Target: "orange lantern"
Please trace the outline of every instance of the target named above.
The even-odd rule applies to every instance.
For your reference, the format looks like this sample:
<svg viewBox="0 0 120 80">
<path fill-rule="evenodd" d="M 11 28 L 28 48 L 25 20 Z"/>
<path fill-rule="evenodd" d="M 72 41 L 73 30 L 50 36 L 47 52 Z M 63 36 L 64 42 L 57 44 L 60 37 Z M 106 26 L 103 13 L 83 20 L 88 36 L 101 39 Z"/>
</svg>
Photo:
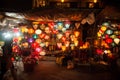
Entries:
<svg viewBox="0 0 120 80">
<path fill-rule="evenodd" d="M 75 37 L 77 37 L 81 34 L 80 33 L 79 31 L 75 31 L 74 33 Z"/>
<path fill-rule="evenodd" d="M 62 51 L 65 51 L 66 50 L 66 46 L 62 46 Z"/>
<path fill-rule="evenodd" d="M 30 28 L 29 30 L 28 28 L 28 32 L 29 34 L 33 34 L 34 33 L 34 29 Z"/>
</svg>

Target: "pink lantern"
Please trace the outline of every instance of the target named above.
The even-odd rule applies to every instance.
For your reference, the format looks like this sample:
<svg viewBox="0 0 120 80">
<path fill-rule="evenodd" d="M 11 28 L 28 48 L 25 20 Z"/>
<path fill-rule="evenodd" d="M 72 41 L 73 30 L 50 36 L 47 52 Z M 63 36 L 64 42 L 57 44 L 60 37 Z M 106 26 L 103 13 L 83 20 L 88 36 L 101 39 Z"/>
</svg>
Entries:
<svg viewBox="0 0 120 80">
<path fill-rule="evenodd" d="M 61 48 L 62 47 L 62 43 L 57 43 L 58 48 Z"/>
</svg>

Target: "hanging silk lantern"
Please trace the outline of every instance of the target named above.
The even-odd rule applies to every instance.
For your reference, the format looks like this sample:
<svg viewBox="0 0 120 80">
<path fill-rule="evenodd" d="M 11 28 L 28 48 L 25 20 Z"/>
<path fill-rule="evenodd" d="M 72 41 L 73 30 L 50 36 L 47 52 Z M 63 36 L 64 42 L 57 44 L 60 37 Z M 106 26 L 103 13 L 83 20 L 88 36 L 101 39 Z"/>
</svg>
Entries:
<svg viewBox="0 0 120 80">
<path fill-rule="evenodd" d="M 75 37 L 77 37 L 81 34 L 80 33 L 79 31 L 75 31 L 74 33 Z"/>
<path fill-rule="evenodd" d="M 41 24 L 40 27 L 40 29 L 44 30 L 46 26 L 44 25 L 46 24 Z"/>
<path fill-rule="evenodd" d="M 71 32 L 67 31 L 65 33 L 66 37 L 69 37 L 70 33 Z"/>
<path fill-rule="evenodd" d="M 45 46 L 45 43 L 40 43 L 40 46 L 43 47 Z"/>
<path fill-rule="evenodd" d="M 108 38 L 104 40 L 108 43 L 108 44 L 113 42 L 113 39 L 112 38 Z"/>
<path fill-rule="evenodd" d="M 108 28 L 106 26 L 101 26 L 100 30 L 104 31 Z"/>
<path fill-rule="evenodd" d="M 38 24 L 34 24 L 33 27 L 35 30 L 38 28 Z"/>
<path fill-rule="evenodd" d="M 28 32 L 28 29 L 24 26 L 21 27 L 21 32 L 24 33 L 24 32 Z"/>
<path fill-rule="evenodd" d="M 65 44 L 66 47 L 69 47 L 70 42 L 68 41 L 66 41 Z"/>
<path fill-rule="evenodd" d="M 114 32 L 111 30 L 107 30 L 106 33 L 110 35 L 111 34 Z"/>
<path fill-rule="evenodd" d="M 57 29 L 60 30 L 62 30 L 63 26 L 63 23 L 62 22 L 58 22 L 57 25 L 58 25 Z"/>
<path fill-rule="evenodd" d="M 35 42 L 31 44 L 31 47 L 34 48 L 38 47 L 40 45 L 36 42 Z"/>
<path fill-rule="evenodd" d="M 116 35 L 119 35 L 119 31 L 114 31 L 115 36 Z"/>
<path fill-rule="evenodd" d="M 15 33 L 19 32 L 19 28 L 13 28 L 13 32 Z"/>
<path fill-rule="evenodd" d="M 63 35 L 60 33 L 58 35 L 57 33 L 57 38 L 60 39 L 61 39 Z"/>
<path fill-rule="evenodd" d="M 79 44 L 78 40 L 75 40 L 74 42 L 75 46 L 78 46 L 78 42 Z"/>
<path fill-rule="evenodd" d="M 70 37 L 71 41 L 74 41 L 75 37 L 75 35 L 71 35 Z"/>
<path fill-rule="evenodd" d="M 51 38 L 47 35 L 46 34 L 44 38 L 46 39 L 48 39 Z"/>
<path fill-rule="evenodd" d="M 38 36 L 37 34 L 33 34 L 33 38 L 35 39 L 39 37 Z"/>
<path fill-rule="evenodd" d="M 99 32 L 97 32 L 97 36 L 100 37 L 103 35 Z"/>
<path fill-rule="evenodd" d="M 117 36 L 113 34 L 113 35 L 110 36 L 110 38 L 114 39 L 114 38 L 118 37 Z"/>
<path fill-rule="evenodd" d="M 99 49 L 96 50 L 97 54 L 101 55 L 102 53 L 103 55 L 103 50 Z"/>
<path fill-rule="evenodd" d="M 66 37 L 62 37 L 62 40 L 63 42 L 66 41 Z"/>
<path fill-rule="evenodd" d="M 66 28 L 62 28 L 62 32 L 65 32 L 66 30 Z"/>
<path fill-rule="evenodd" d="M 62 46 L 62 51 L 65 51 L 66 50 L 66 46 Z"/>
<path fill-rule="evenodd" d="M 13 38 L 13 42 L 18 42 L 18 38 Z"/>
<path fill-rule="evenodd" d="M 71 24 L 67 23 L 65 25 L 66 29 L 69 29 L 70 25 Z"/>
<path fill-rule="evenodd" d="M 40 47 L 36 47 L 35 50 L 37 52 L 41 52 L 42 50 L 42 48 Z"/>
<path fill-rule="evenodd" d="M 53 29 L 55 24 L 53 23 L 55 22 L 50 22 L 52 23 L 48 23 L 48 26 L 51 28 L 49 29 Z"/>
<path fill-rule="evenodd" d="M 38 27 L 39 22 L 33 22 L 32 25 L 33 23 L 33 28 L 36 30 Z"/>
<path fill-rule="evenodd" d="M 114 41 L 116 44 L 119 44 L 120 40 L 119 38 L 115 38 Z"/>
<path fill-rule="evenodd" d="M 46 52 L 45 51 L 41 51 L 39 54 L 42 56 L 46 55 Z"/>
<path fill-rule="evenodd" d="M 49 42 L 45 42 L 45 46 L 48 47 L 49 46 Z"/>
<path fill-rule="evenodd" d="M 38 29 L 36 30 L 35 31 L 36 34 L 41 34 L 43 32 L 39 29 Z"/>
<path fill-rule="evenodd" d="M 62 47 L 62 43 L 57 43 L 57 47 L 60 48 Z"/>
<path fill-rule="evenodd" d="M 81 24 L 85 24 L 87 21 L 88 20 L 84 19 L 81 21 Z"/>
<path fill-rule="evenodd" d="M 107 27 L 111 25 L 107 22 L 104 22 L 102 25 Z"/>
<path fill-rule="evenodd" d="M 34 42 L 34 39 L 33 38 L 29 38 L 28 41 L 30 43 Z"/>
<path fill-rule="evenodd" d="M 113 42 L 112 44 L 111 42 L 111 46 L 114 47 L 117 45 Z"/>
<path fill-rule="evenodd" d="M 39 34 L 40 39 L 41 38 L 44 38 L 45 36 L 45 34 L 41 33 L 43 34 Z"/>
<path fill-rule="evenodd" d="M 49 27 L 46 27 L 45 30 L 46 33 L 50 33 L 50 31 Z"/>
<path fill-rule="evenodd" d="M 35 42 L 40 43 L 41 43 L 41 38 L 40 40 L 39 38 L 35 40 Z"/>
<path fill-rule="evenodd" d="M 74 44 L 70 44 L 71 50 L 74 50 L 75 46 Z"/>
<path fill-rule="evenodd" d="M 75 22 L 75 27 L 78 29 L 80 25 L 80 23 L 78 21 L 76 24 Z"/>
<path fill-rule="evenodd" d="M 53 30 L 53 32 L 52 30 L 53 34 L 57 34 L 58 32 L 58 30 Z"/>
<path fill-rule="evenodd" d="M 25 42 L 22 44 L 24 48 L 28 48 L 29 46 L 28 42 Z"/>
<path fill-rule="evenodd" d="M 33 34 L 34 33 L 34 29 L 30 28 L 29 30 L 28 28 L 28 32 L 29 34 Z"/>
</svg>

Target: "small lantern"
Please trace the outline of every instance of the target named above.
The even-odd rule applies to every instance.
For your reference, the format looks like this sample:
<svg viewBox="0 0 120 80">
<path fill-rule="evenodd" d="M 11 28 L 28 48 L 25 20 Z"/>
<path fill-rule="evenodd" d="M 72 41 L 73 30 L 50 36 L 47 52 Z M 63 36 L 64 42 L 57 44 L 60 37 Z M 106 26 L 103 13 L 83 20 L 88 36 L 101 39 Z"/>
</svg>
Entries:
<svg viewBox="0 0 120 80">
<path fill-rule="evenodd" d="M 119 44 L 120 40 L 119 38 L 115 38 L 114 41 L 116 44 Z"/>
<path fill-rule="evenodd" d="M 107 30 L 106 33 L 110 35 L 111 34 L 114 32 L 111 30 Z"/>
<path fill-rule="evenodd" d="M 35 31 L 36 34 L 41 34 L 43 32 L 39 29 L 38 29 L 36 30 Z"/>
<path fill-rule="evenodd" d="M 66 46 L 62 46 L 62 51 L 65 51 L 66 50 Z"/>
<path fill-rule="evenodd" d="M 80 33 L 79 31 L 75 31 L 74 33 L 75 37 L 77 37 L 81 34 Z"/>
<path fill-rule="evenodd" d="M 34 33 L 34 29 L 30 28 L 29 30 L 28 28 L 28 32 L 29 34 L 33 34 Z"/>
</svg>

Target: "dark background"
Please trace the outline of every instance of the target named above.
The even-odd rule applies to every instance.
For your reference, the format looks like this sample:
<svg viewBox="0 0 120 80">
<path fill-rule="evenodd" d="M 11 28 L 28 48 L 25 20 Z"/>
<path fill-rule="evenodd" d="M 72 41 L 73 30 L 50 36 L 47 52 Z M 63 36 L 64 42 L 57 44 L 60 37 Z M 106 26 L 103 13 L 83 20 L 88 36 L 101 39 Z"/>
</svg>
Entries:
<svg viewBox="0 0 120 80">
<path fill-rule="evenodd" d="M 34 0 L 0 0 L 0 9 L 5 9 L 18 10 L 27 10 L 32 9 L 32 1 Z M 120 8 L 120 0 L 100 0 L 104 3 L 105 7 L 106 5 L 110 5 Z M 73 1 L 74 1 L 75 0 L 73 0 Z"/>
<path fill-rule="evenodd" d="M 31 9 L 32 7 L 32 0 L 1 0 L 0 3 L 0 8 L 7 9 L 18 9 L 19 10 L 23 9 L 23 10 L 27 9 Z"/>
</svg>

